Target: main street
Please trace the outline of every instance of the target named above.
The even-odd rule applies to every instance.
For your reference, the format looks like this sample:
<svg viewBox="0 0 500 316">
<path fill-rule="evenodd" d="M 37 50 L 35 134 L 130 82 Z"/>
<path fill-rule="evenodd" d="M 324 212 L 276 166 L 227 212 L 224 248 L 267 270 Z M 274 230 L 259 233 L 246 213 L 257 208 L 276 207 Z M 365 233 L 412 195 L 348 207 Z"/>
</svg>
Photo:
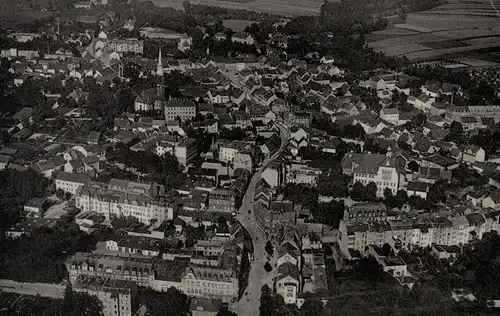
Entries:
<svg viewBox="0 0 500 316">
<path fill-rule="evenodd" d="M 280 130 L 281 145 L 279 150 L 269 159 L 265 160 L 261 167 L 256 171 L 251 179 L 247 190 L 243 198 L 242 203 L 237 218 L 247 231 L 252 239 L 254 250 L 254 260 L 251 264 L 246 292 L 240 300 L 240 301 L 234 304 L 233 311 L 242 316 L 253 316 L 258 315 L 259 311 L 260 301 L 261 287 L 266 284 L 273 288 L 273 273 L 269 273 L 265 271 L 264 266 L 267 261 L 267 254 L 265 250 L 265 245 L 266 241 L 265 237 L 257 227 L 253 207 L 253 201 L 256 184 L 261 178 L 262 172 L 277 158 L 288 142 L 289 134 L 288 130 L 283 126 L 279 124 Z M 247 212 L 251 210 L 250 214 Z"/>
</svg>

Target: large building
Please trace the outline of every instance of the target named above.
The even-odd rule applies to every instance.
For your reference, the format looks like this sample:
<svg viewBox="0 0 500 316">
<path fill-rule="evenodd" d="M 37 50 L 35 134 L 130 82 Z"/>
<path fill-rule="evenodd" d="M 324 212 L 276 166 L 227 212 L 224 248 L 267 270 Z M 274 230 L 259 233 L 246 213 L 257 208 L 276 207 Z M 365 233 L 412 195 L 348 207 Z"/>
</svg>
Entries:
<svg viewBox="0 0 500 316">
<path fill-rule="evenodd" d="M 459 106 L 451 105 L 447 107 L 445 114 L 445 118 L 446 122 L 450 123 L 454 121 L 461 122 L 463 118 L 469 117 L 480 118 L 493 118 L 497 123 L 500 119 L 500 106 L 498 105 L 469 106 Z"/>
<path fill-rule="evenodd" d="M 400 188 L 404 185 L 405 177 L 405 168 L 397 159 L 392 157 L 391 152 L 386 155 L 378 154 L 351 154 L 345 155 L 341 162 L 345 173 L 353 175 L 353 183 L 359 182 L 365 186 L 372 182 L 377 185 L 376 197 L 384 197 L 384 190 L 388 188 L 395 195 Z"/>
<path fill-rule="evenodd" d="M 201 296 L 211 298 L 217 298 L 221 299 L 225 302 L 229 302 L 238 297 L 238 292 L 239 288 L 236 270 L 229 268 L 206 267 L 206 266 L 189 265 L 186 269 L 186 272 L 182 279 L 182 287 L 185 294 L 189 296 Z"/>
<path fill-rule="evenodd" d="M 167 219 L 173 219 L 173 207 L 161 198 L 162 187 L 155 184 L 146 184 L 116 179 L 112 179 L 108 184 L 92 182 L 79 189 L 76 195 L 76 206 L 83 211 L 93 211 L 102 214 L 108 219 L 115 217 L 126 216 L 131 216 L 148 225 L 154 221 L 158 222 L 162 222 Z"/>
<path fill-rule="evenodd" d="M 142 54 L 143 52 L 143 41 L 135 38 L 127 38 L 125 39 L 115 38 L 108 41 L 107 40 L 106 46 L 110 48 L 114 51 L 120 53 L 125 53 L 129 52 L 138 54 Z"/>
<path fill-rule="evenodd" d="M 196 105 L 192 101 L 185 99 L 172 99 L 167 101 L 164 108 L 165 112 L 165 121 L 173 121 L 179 118 L 183 121 L 191 119 L 196 116 Z"/>
</svg>

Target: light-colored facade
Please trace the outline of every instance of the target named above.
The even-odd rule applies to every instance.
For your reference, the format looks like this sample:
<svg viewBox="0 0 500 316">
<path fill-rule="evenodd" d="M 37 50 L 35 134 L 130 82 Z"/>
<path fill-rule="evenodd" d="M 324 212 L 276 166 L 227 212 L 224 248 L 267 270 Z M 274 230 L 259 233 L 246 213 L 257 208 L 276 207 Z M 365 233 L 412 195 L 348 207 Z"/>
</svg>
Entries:
<svg viewBox="0 0 500 316">
<path fill-rule="evenodd" d="M 363 158 L 358 166 L 354 168 L 353 176 L 353 182 L 359 182 L 366 186 L 367 185 L 372 182 L 376 184 L 377 188 L 376 197 L 383 197 L 385 189 L 389 188 L 394 196 L 403 184 L 404 179 L 403 175 L 399 172 L 395 162 L 391 158 L 384 155 L 376 154 L 366 154 Z"/>
<path fill-rule="evenodd" d="M 235 271 L 229 268 L 228 269 L 211 267 L 206 267 L 191 265 L 186 268 L 186 273 L 182 279 L 182 287 L 186 295 L 191 296 L 199 296 L 222 299 L 225 302 L 229 302 L 238 297 L 238 279 Z"/>
<path fill-rule="evenodd" d="M 143 42 L 144 41 L 133 38 L 119 39 L 121 38 L 116 38 L 110 40 L 106 42 L 106 46 L 110 48 L 114 51 L 120 53 L 125 53 L 129 52 L 138 54 L 142 54 L 143 52 Z"/>
<path fill-rule="evenodd" d="M 153 221 L 162 222 L 167 219 L 173 219 L 173 208 L 151 194 L 151 186 L 140 184 L 136 186 L 130 186 L 129 189 L 123 190 L 118 189 L 110 185 L 102 183 L 92 183 L 81 188 L 76 195 L 76 206 L 83 211 L 93 211 L 104 215 L 107 219 L 111 219 L 112 217 L 131 216 L 148 225 Z"/>
<path fill-rule="evenodd" d="M 227 212 L 232 212 L 236 210 L 235 201 L 235 195 L 233 190 L 220 188 L 211 191 L 209 197 L 209 204 L 208 211 Z"/>
<path fill-rule="evenodd" d="M 107 282 L 103 282 L 95 278 L 79 278 L 73 286 L 73 290 L 77 292 L 82 292 L 98 298 L 102 304 L 102 309 L 104 316 L 130 316 L 134 315 L 132 303 L 136 291 L 136 287 L 134 283 L 118 280 L 108 280 Z"/>
<path fill-rule="evenodd" d="M 193 119 L 196 115 L 196 106 L 193 102 L 186 100 L 169 100 L 165 106 L 164 110 L 165 112 L 165 121 L 173 121 L 179 118 L 184 121 L 185 120 Z"/>
<path fill-rule="evenodd" d="M 64 192 L 68 192 L 72 194 L 76 194 L 78 190 L 86 184 L 90 182 L 90 178 L 86 175 L 61 172 L 59 172 L 56 178 L 56 190 L 60 189 L 64 191 Z"/>
</svg>

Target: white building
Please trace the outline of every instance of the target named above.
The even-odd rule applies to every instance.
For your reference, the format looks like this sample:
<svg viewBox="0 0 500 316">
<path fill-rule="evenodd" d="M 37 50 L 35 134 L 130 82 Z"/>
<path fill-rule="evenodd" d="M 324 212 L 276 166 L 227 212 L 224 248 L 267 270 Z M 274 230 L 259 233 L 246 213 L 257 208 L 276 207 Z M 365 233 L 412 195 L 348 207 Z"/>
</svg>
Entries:
<svg viewBox="0 0 500 316">
<path fill-rule="evenodd" d="M 84 174 L 78 174 L 62 172 L 59 172 L 56 178 L 56 190 L 60 189 L 66 192 L 73 194 L 73 195 L 77 193 L 78 189 L 82 187 L 86 184 L 90 182 L 90 177 Z"/>
<path fill-rule="evenodd" d="M 364 155 L 358 165 L 354 167 L 353 176 L 353 182 L 359 182 L 366 186 L 373 181 L 377 186 L 377 197 L 383 197 L 385 188 L 389 188 L 394 195 L 396 194 L 399 189 L 404 183 L 404 168 L 398 165 L 396 160 L 392 158 L 391 153 L 389 151 L 388 155 L 376 154 L 368 154 Z"/>
<path fill-rule="evenodd" d="M 192 101 L 188 100 L 174 99 L 167 101 L 164 109 L 165 113 L 165 121 L 173 121 L 179 118 L 183 121 L 191 119 L 196 116 L 196 105 Z"/>
</svg>

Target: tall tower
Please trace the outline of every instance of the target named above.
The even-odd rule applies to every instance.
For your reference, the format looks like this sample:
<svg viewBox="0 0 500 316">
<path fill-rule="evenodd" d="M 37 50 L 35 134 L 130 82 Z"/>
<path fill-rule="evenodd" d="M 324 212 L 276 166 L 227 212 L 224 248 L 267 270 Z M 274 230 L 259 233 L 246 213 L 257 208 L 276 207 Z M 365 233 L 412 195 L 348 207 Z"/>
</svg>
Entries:
<svg viewBox="0 0 500 316">
<path fill-rule="evenodd" d="M 162 60 L 161 49 L 160 47 L 159 51 L 157 67 L 157 76 L 159 76 L 163 77 L 163 73 Z"/>
<path fill-rule="evenodd" d="M 154 104 L 154 109 L 157 110 L 163 110 L 166 103 L 166 101 L 164 83 L 163 71 L 161 55 L 161 49 L 160 47 L 159 54 L 157 68 L 157 87 L 156 96 Z"/>
</svg>

